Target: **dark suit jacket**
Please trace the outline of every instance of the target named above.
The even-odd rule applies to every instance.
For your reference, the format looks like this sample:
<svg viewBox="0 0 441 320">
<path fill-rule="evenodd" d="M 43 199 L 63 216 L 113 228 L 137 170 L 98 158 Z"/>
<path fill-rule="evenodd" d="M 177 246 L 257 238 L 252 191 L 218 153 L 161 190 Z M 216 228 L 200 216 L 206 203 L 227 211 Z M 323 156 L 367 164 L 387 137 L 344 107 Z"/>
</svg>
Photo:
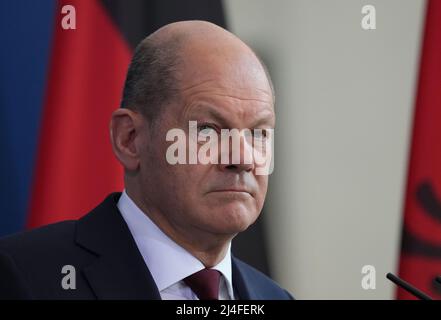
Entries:
<svg viewBox="0 0 441 320">
<path fill-rule="evenodd" d="M 158 289 L 138 249 L 124 220 L 116 205 L 121 193 L 115 193 L 110 195 L 97 207 L 78 221 L 67 221 L 50 225 L 16 235 L 0 239 L 0 299 L 161 299 Z M 291 295 L 266 276 L 233 256 L 232 261 L 232 279 L 235 292 L 240 299 L 292 299 Z M 76 289 L 62 289 L 62 278 L 67 275 L 61 272 L 64 265 L 71 265 L 75 267 Z"/>
</svg>

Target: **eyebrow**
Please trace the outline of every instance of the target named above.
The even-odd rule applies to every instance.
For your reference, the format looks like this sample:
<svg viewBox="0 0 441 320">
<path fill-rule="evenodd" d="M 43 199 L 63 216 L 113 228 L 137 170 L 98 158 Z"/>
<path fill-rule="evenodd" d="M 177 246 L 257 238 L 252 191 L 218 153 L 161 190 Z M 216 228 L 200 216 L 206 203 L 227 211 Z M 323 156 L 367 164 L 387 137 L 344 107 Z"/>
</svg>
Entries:
<svg viewBox="0 0 441 320">
<path fill-rule="evenodd" d="M 190 115 L 201 114 L 207 114 L 213 117 L 214 118 L 223 125 L 227 126 L 228 121 L 222 114 L 222 113 L 212 106 L 208 104 L 201 104 L 197 106 L 192 110 L 191 109 Z M 273 126 L 272 123 L 273 124 L 272 120 L 273 116 L 269 116 L 267 117 L 265 116 L 254 122 L 254 125 L 250 127 L 258 127 L 259 125 L 266 124 Z"/>
</svg>

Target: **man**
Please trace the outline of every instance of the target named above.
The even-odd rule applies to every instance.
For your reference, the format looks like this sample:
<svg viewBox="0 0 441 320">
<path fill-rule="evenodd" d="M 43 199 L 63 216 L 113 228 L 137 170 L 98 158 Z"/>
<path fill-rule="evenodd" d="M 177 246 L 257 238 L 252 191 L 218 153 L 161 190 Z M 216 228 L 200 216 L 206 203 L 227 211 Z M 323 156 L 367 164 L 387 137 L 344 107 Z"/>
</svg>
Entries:
<svg viewBox="0 0 441 320">
<path fill-rule="evenodd" d="M 13 298 L 66 299 L 292 299 L 291 295 L 266 276 L 234 257 L 230 253 L 231 241 L 238 233 L 247 229 L 257 218 L 262 208 L 268 184 L 268 175 L 256 175 L 256 161 L 183 164 L 171 164 L 166 155 L 171 143 L 166 137 L 169 130 L 180 129 L 188 134 L 190 121 L 197 121 L 197 133 L 217 136 L 221 129 L 272 129 L 275 123 L 274 98 L 271 81 L 263 65 L 252 50 L 232 34 L 213 24 L 201 21 L 187 21 L 167 25 L 143 40 L 136 49 L 127 75 L 121 107 L 113 113 L 110 128 L 112 146 L 116 156 L 125 169 L 125 189 L 123 193 L 110 195 L 96 208 L 78 221 L 66 221 L 0 240 L 0 297 Z M 243 159 L 250 151 L 243 137 L 238 151 Z M 200 140 L 193 142 L 200 148 Z"/>
</svg>

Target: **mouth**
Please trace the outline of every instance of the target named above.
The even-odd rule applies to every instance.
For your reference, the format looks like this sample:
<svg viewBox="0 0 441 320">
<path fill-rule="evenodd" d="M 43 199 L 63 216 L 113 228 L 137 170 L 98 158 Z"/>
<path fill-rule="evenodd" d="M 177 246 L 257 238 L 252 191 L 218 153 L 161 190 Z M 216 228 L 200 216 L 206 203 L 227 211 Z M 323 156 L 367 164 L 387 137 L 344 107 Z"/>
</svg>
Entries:
<svg viewBox="0 0 441 320">
<path fill-rule="evenodd" d="M 223 189 L 211 191 L 210 193 L 227 193 L 240 195 L 241 194 L 246 195 L 253 196 L 252 193 L 251 193 L 245 189 L 242 189 L 230 188 L 228 189 Z"/>
</svg>

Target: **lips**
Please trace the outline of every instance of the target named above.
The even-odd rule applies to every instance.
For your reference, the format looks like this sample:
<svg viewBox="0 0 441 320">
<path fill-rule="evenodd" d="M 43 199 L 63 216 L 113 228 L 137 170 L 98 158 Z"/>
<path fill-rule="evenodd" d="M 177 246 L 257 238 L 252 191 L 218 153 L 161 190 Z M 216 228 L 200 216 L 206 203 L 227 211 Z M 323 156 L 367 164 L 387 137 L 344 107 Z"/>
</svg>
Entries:
<svg viewBox="0 0 441 320">
<path fill-rule="evenodd" d="M 216 190 L 212 192 L 243 192 L 250 193 L 250 192 L 244 189 L 223 189 L 219 190 Z"/>
<path fill-rule="evenodd" d="M 213 177 L 211 183 L 207 186 L 206 193 L 219 193 L 223 192 L 232 194 L 235 193 L 239 194 L 241 193 L 245 193 L 252 196 L 254 198 L 259 190 L 259 186 L 257 182 L 252 176 L 246 175 L 240 176 L 237 175 L 233 176 L 225 177 L 223 176 Z"/>
<path fill-rule="evenodd" d="M 241 193 L 246 193 L 252 196 L 254 195 L 247 189 L 243 188 L 227 188 L 223 189 L 217 189 L 209 192 L 216 193 L 225 192 L 229 192 L 234 193 L 232 192 Z"/>
</svg>

